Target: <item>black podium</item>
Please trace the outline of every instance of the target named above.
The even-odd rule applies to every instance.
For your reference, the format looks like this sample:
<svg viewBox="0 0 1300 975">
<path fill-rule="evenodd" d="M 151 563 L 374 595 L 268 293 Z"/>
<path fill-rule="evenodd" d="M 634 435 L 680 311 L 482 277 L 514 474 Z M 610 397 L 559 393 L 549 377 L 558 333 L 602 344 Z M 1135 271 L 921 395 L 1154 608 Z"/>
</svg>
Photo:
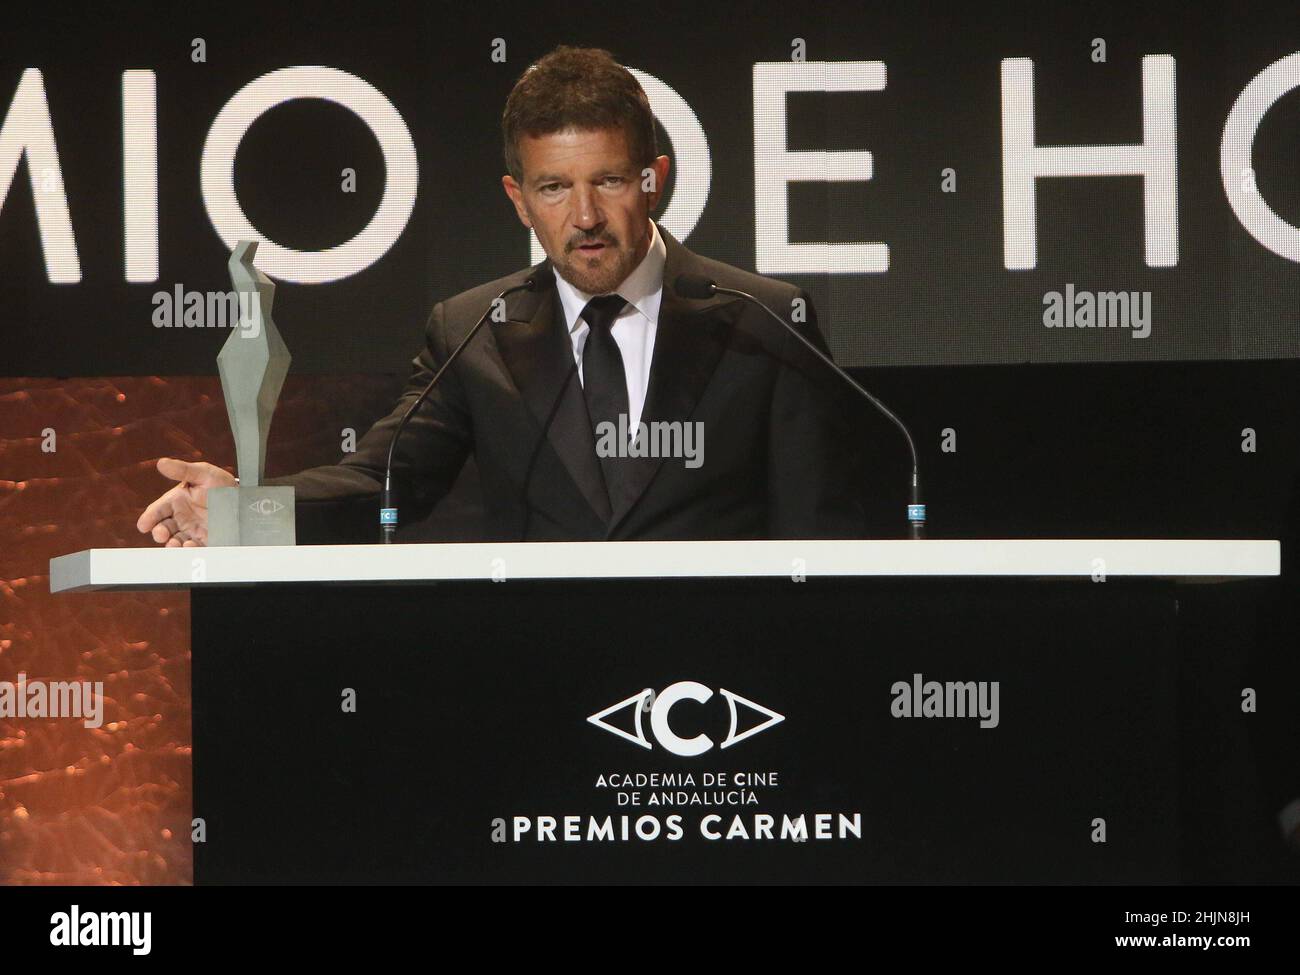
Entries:
<svg viewBox="0 0 1300 975">
<path fill-rule="evenodd" d="M 63 566 L 62 589 L 184 584 L 192 588 L 194 808 L 206 838 L 195 847 L 195 882 L 938 882 L 1159 883 L 1179 881 L 1178 631 L 1181 578 L 1240 579 L 1277 574 L 1275 542 L 595 543 L 584 545 L 323 546 L 292 549 L 163 550 Z"/>
<path fill-rule="evenodd" d="M 754 580 L 449 583 L 417 587 L 260 587 L 197 592 L 192 603 L 196 814 L 206 821 L 207 841 L 196 847 L 196 882 L 345 881 L 596 881 L 1167 882 L 1176 880 L 1175 597 L 1169 585 L 942 581 Z M 978 682 L 949 696 L 972 716 L 893 716 L 917 703 L 925 711 L 925 683 Z M 652 724 L 653 703 L 674 686 L 679 696 L 665 713 L 671 737 L 665 747 Z M 1093 843 L 1095 819 L 1105 820 L 1106 843 Z M 588 718 L 634 697 L 598 724 Z M 355 711 L 344 710 L 345 688 L 355 692 Z"/>
</svg>

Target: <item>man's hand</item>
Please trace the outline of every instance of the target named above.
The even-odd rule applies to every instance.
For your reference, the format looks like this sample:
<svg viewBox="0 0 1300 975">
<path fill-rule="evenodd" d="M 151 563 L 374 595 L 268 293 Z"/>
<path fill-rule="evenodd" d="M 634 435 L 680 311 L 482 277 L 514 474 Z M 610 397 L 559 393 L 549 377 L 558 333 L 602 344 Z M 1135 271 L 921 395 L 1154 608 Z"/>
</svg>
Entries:
<svg viewBox="0 0 1300 975">
<path fill-rule="evenodd" d="M 180 482 L 148 506 L 137 522 L 137 529 L 143 533 L 150 533 L 155 541 L 168 547 L 198 547 L 206 545 L 208 521 L 207 490 L 214 487 L 235 487 L 238 479 L 225 470 L 205 462 L 188 463 L 177 459 L 164 457 L 157 461 L 157 470 L 165 476 Z"/>
</svg>

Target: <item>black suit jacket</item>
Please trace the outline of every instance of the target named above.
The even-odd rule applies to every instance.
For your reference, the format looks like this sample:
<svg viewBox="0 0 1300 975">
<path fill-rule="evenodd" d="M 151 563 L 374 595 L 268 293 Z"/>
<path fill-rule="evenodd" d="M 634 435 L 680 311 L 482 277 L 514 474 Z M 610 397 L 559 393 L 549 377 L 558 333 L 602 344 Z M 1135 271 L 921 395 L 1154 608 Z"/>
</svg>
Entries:
<svg viewBox="0 0 1300 975">
<path fill-rule="evenodd" d="M 394 479 L 404 524 L 427 513 L 450 488 L 471 452 L 478 463 L 489 540 L 593 540 L 862 537 L 866 531 L 854 447 L 861 439 L 848 430 L 849 403 L 837 378 L 790 334 L 748 303 L 725 295 L 699 301 L 678 297 L 671 286 L 680 273 L 695 273 L 754 295 L 787 319 L 796 296 L 807 304 L 806 334 L 826 351 L 808 295 L 796 287 L 695 255 L 659 226 L 666 247 L 665 282 L 642 421 L 700 421 L 703 425 L 703 464 L 692 470 L 680 458 L 644 458 L 634 461 L 635 501 L 611 511 L 567 329 L 553 282 L 538 292 L 520 292 L 506 299 L 506 321 L 486 324 L 404 428 L 395 456 Z M 374 425 L 338 463 L 266 480 L 272 485 L 293 485 L 299 504 L 378 500 L 390 440 L 403 413 L 499 292 L 528 278 L 530 268 L 454 296 L 435 306 L 426 327 L 426 347 L 413 359 L 413 372 L 394 411 Z"/>
</svg>

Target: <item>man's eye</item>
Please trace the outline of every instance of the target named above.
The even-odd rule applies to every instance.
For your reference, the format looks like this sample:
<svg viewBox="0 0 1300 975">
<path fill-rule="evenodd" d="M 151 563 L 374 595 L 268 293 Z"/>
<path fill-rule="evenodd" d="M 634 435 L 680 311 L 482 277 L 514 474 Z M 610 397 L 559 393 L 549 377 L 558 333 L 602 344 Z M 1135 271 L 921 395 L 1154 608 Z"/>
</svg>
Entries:
<svg viewBox="0 0 1300 975">
<path fill-rule="evenodd" d="M 551 183 L 553 184 L 546 184 L 540 187 L 541 192 L 547 193 L 551 192 L 555 192 L 559 190 L 559 184 Z"/>
<path fill-rule="evenodd" d="M 607 176 L 604 181 L 608 184 L 620 184 L 624 182 L 624 178 L 620 176 Z"/>
</svg>

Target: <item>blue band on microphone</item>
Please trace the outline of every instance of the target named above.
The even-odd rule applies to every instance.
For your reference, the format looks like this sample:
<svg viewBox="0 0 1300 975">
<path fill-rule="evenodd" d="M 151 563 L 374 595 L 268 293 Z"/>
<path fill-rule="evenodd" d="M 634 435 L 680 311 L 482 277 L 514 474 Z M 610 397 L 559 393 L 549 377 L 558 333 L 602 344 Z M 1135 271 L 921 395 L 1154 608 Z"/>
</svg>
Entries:
<svg viewBox="0 0 1300 975">
<path fill-rule="evenodd" d="M 380 514 L 380 520 L 381 526 L 386 526 L 391 525 L 396 526 L 398 523 L 398 509 L 394 508 L 382 508 Z"/>
<path fill-rule="evenodd" d="M 926 520 L 926 508 L 925 504 L 908 504 L 908 521 L 915 523 L 924 523 Z"/>
</svg>

